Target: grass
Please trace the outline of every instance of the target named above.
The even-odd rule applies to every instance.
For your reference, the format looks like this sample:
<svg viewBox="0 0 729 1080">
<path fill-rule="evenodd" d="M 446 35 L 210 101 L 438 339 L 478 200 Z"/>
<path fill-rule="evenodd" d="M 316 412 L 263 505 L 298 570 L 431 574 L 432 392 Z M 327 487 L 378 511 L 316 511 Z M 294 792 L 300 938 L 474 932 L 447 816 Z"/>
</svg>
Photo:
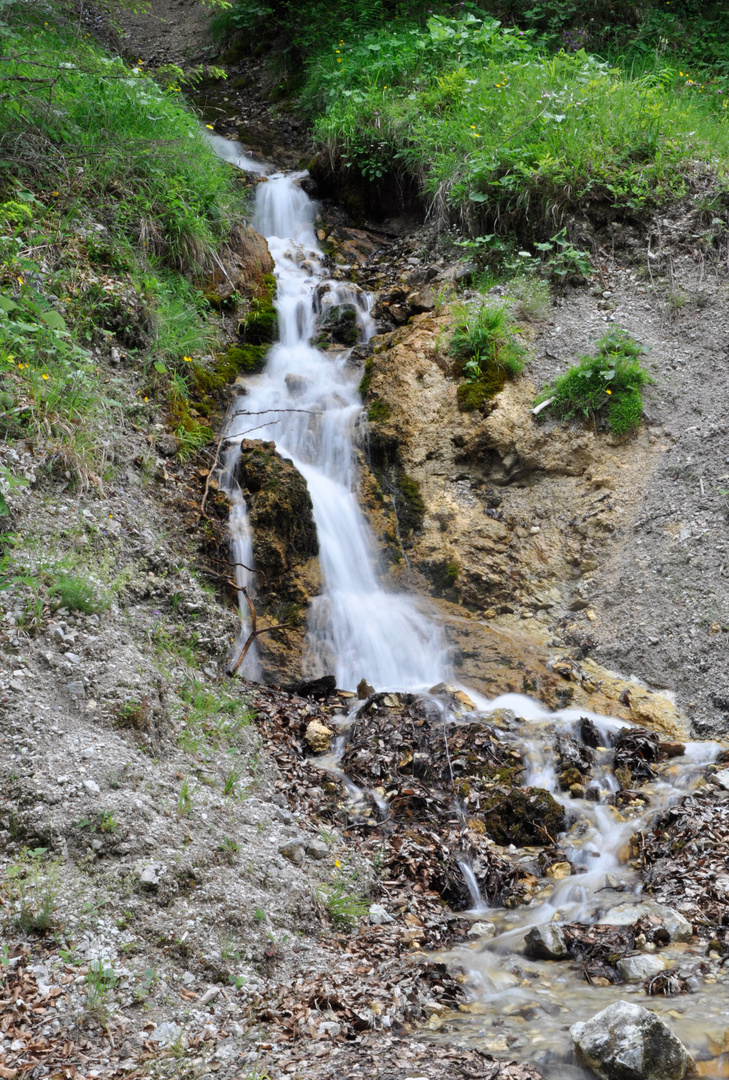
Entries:
<svg viewBox="0 0 729 1080">
<path fill-rule="evenodd" d="M 177 692 L 183 703 L 180 712 L 180 733 L 178 737 L 181 746 L 189 752 L 197 753 L 205 746 L 219 747 L 223 745 L 234 746 L 239 742 L 242 731 L 250 725 L 254 717 L 245 700 L 219 689 L 212 689 L 196 679 L 187 679 Z M 234 767 L 225 779 L 225 795 L 233 795 L 241 775 Z"/>
<path fill-rule="evenodd" d="M 385 27 L 345 39 L 335 39 L 310 62 L 302 102 L 317 118 L 315 132 L 326 160 L 335 171 L 354 173 L 375 195 L 397 178 L 414 180 L 424 200 L 439 220 L 454 219 L 471 235 L 517 230 L 523 241 L 550 241 L 555 223 L 576 209 L 603 217 L 640 218 L 689 191 L 691 171 L 700 160 L 716 171 L 723 191 L 727 187 L 724 161 L 729 145 L 726 97 L 669 66 L 632 78 L 586 51 L 552 53 L 532 34 L 469 13 L 457 19 L 433 14 L 425 25 Z"/>
<path fill-rule="evenodd" d="M 345 929 L 356 927 L 360 920 L 369 912 L 369 901 L 357 892 L 358 873 L 335 859 L 335 866 L 330 882 L 323 883 L 317 887 L 317 896 L 325 909 L 333 926 Z"/>
<path fill-rule="evenodd" d="M 104 471 L 108 430 L 121 428 L 125 411 L 139 424 L 150 424 L 160 406 L 169 412 L 184 457 L 192 454 L 211 437 L 210 426 L 194 415 L 192 391 L 181 394 L 171 387 L 174 374 L 190 376 L 219 343 L 218 321 L 199 287 L 246 209 L 236 175 L 210 149 L 195 114 L 181 102 L 179 84 L 158 85 L 138 66 L 101 52 L 63 0 L 36 4 L 2 4 L 0 75 L 0 435 L 10 439 L 33 437 L 56 465 L 82 484 Z M 119 400 L 100 360 L 114 348 L 121 350 L 129 369 Z M 137 385 L 137 404 L 128 400 Z"/>
<path fill-rule="evenodd" d="M 509 303 L 490 304 L 479 299 L 454 309 L 454 327 L 450 347 L 451 354 L 455 359 L 456 372 L 464 378 L 458 390 L 458 402 L 462 410 L 470 411 L 478 408 L 502 390 L 508 379 L 516 377 L 522 370 L 524 363 L 524 350 L 516 338 L 517 330 L 512 323 Z"/>
<path fill-rule="evenodd" d="M 597 431 L 598 425 L 606 427 L 617 437 L 633 433 L 639 427 L 643 413 L 642 391 L 645 385 L 653 381 L 638 360 L 645 350 L 623 330 L 615 329 L 597 342 L 595 355 L 581 357 L 578 363 L 558 378 L 538 396 L 537 403 L 553 398 L 547 408 L 557 415 L 568 419 L 581 416 L 591 421 Z"/>
</svg>

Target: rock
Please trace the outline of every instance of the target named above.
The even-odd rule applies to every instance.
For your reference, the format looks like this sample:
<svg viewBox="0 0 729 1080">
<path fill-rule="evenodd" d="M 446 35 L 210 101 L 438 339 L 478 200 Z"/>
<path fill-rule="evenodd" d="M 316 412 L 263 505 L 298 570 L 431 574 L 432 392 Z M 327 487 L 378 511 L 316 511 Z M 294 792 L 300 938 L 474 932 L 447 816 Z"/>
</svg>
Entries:
<svg viewBox="0 0 729 1080">
<path fill-rule="evenodd" d="M 562 880 L 572 875 L 573 871 L 570 863 L 566 861 L 562 861 L 551 864 L 547 869 L 545 873 L 546 877 L 555 880 Z"/>
<path fill-rule="evenodd" d="M 200 998 L 198 1004 L 201 1006 L 205 1006 L 215 999 L 220 994 L 220 988 L 215 986 L 210 986 Z"/>
<path fill-rule="evenodd" d="M 395 918 L 387 912 L 383 905 L 374 902 L 369 909 L 368 920 L 371 925 L 380 925 L 394 922 Z"/>
<path fill-rule="evenodd" d="M 462 263 L 458 264 L 453 274 L 453 280 L 457 283 L 462 284 L 466 284 L 470 282 L 478 271 L 477 264 L 471 261 L 467 261 Z"/>
<path fill-rule="evenodd" d="M 411 311 L 415 314 L 419 314 L 432 311 L 435 308 L 437 300 L 434 290 L 430 286 L 426 285 L 412 292 L 407 297 L 406 302 Z"/>
<path fill-rule="evenodd" d="M 100 788 L 98 784 L 92 780 L 88 779 L 83 781 L 83 786 L 88 794 L 92 795 L 96 795 L 100 794 Z"/>
<path fill-rule="evenodd" d="M 83 682 L 79 680 L 71 680 L 66 685 L 66 689 L 71 697 L 83 698 L 85 695 L 85 687 Z"/>
<path fill-rule="evenodd" d="M 317 679 L 300 683 L 291 688 L 291 692 L 303 697 L 323 698 L 336 691 L 336 678 L 332 675 L 328 675 Z"/>
<path fill-rule="evenodd" d="M 316 839 L 307 842 L 305 845 L 305 853 L 311 858 L 317 860 L 321 860 L 327 857 L 329 853 L 329 850 L 326 844 L 322 841 Z"/>
<path fill-rule="evenodd" d="M 375 693 L 375 688 L 369 684 L 365 678 L 362 678 L 357 686 L 357 698 L 364 701 Z"/>
<path fill-rule="evenodd" d="M 177 1042 L 182 1032 L 182 1027 L 172 1022 L 166 1021 L 159 1025 L 148 1037 L 152 1041 L 165 1046 L 170 1046 Z"/>
<path fill-rule="evenodd" d="M 624 1001 L 617 1001 L 584 1023 L 574 1024 L 570 1030 L 579 1060 L 603 1080 L 683 1080 L 692 1061 L 682 1044 L 671 1030 L 658 1016 L 641 1006 Z"/>
<path fill-rule="evenodd" d="M 299 839 L 294 839 L 284 844 L 279 847 L 279 852 L 296 866 L 301 866 L 304 861 L 306 852 L 304 843 Z"/>
<path fill-rule="evenodd" d="M 647 915 L 659 918 L 662 923 L 672 942 L 685 942 L 690 941 L 693 935 L 692 926 L 684 916 L 670 907 L 650 900 L 646 900 L 636 904 L 621 904 L 610 909 L 603 918 L 598 921 L 602 924 L 617 925 L 630 925 Z"/>
<path fill-rule="evenodd" d="M 630 983 L 642 982 L 646 979 L 652 977 L 665 969 L 665 964 L 659 957 L 647 954 L 625 957 L 617 961 L 616 967 L 623 981 Z"/>
<path fill-rule="evenodd" d="M 716 784 L 724 790 L 729 790 L 729 769 L 722 769 L 714 774 L 713 779 Z"/>
<path fill-rule="evenodd" d="M 357 323 L 357 310 L 353 304 L 338 304 L 332 306 L 325 311 L 319 322 L 319 331 L 331 341 L 349 347 L 356 345 L 359 337 L 359 331 Z"/>
<path fill-rule="evenodd" d="M 332 1036 L 330 1038 L 336 1038 L 341 1033 L 342 1027 L 337 1021 L 325 1021 L 319 1024 L 318 1031 L 320 1034 Z"/>
<path fill-rule="evenodd" d="M 475 704 L 465 692 L 459 690 L 453 695 L 455 699 L 460 705 L 464 711 L 474 711 L 476 708 Z"/>
<path fill-rule="evenodd" d="M 152 888 L 156 887 L 159 883 L 163 873 L 163 869 L 159 863 L 149 863 L 143 867 L 139 875 L 139 880 L 142 885 Z"/>
<path fill-rule="evenodd" d="M 571 957 L 561 928 L 554 924 L 541 924 L 531 928 L 525 936 L 525 954 L 536 959 L 557 960 L 565 960 Z"/>
<path fill-rule="evenodd" d="M 297 397 L 301 396 L 309 389 L 312 384 L 310 379 L 293 373 L 286 373 L 284 381 L 289 392 L 293 397 Z"/>
<path fill-rule="evenodd" d="M 496 928 L 493 923 L 482 921 L 477 921 L 472 924 L 467 933 L 468 937 L 478 939 L 487 939 L 495 936 L 496 932 Z"/>
<path fill-rule="evenodd" d="M 314 753 L 324 753 L 329 749 L 331 738 L 333 734 L 332 730 L 318 720 L 314 719 L 307 726 L 305 734 L 305 740 Z"/>
</svg>

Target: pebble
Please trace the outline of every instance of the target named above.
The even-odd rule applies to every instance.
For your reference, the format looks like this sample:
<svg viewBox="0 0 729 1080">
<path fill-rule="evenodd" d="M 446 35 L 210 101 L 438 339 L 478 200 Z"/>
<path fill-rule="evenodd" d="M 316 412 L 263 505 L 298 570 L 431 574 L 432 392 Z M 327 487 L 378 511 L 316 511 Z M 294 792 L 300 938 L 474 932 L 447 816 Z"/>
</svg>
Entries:
<svg viewBox="0 0 729 1080">
<path fill-rule="evenodd" d="M 279 851 L 281 854 L 295 865 L 300 866 L 303 864 L 306 851 L 304 843 L 299 839 L 294 839 L 280 846 Z"/>
<path fill-rule="evenodd" d="M 496 928 L 493 923 L 482 921 L 477 921 L 472 924 L 467 933 L 470 938 L 482 939 L 494 937 L 496 933 Z"/>
<path fill-rule="evenodd" d="M 374 903 L 369 907 L 368 920 L 371 925 L 380 925 L 394 922 L 395 918 L 386 910 L 384 906 L 378 903 Z"/>
<path fill-rule="evenodd" d="M 88 794 L 95 795 L 100 794 L 100 788 L 98 784 L 94 781 L 89 779 L 83 781 L 83 786 Z"/>
</svg>

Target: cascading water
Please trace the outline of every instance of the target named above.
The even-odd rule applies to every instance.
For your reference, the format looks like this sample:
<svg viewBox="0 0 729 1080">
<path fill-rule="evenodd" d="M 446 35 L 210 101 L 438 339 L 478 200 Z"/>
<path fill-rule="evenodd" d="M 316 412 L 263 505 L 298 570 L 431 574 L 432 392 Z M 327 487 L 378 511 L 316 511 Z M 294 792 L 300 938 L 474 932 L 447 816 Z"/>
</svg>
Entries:
<svg viewBox="0 0 729 1080">
<path fill-rule="evenodd" d="M 355 303 L 362 341 L 373 333 L 368 298 L 351 285 L 328 280 L 314 230 L 314 207 L 294 176 L 272 175 L 257 188 L 256 225 L 267 239 L 275 262 L 280 341 L 272 347 L 264 372 L 247 380 L 247 393 L 235 401 L 229 422 L 222 482 L 231 499 L 232 558 L 239 587 L 254 590 L 253 555 L 244 499 L 234 480 L 243 435 L 274 440 L 280 454 L 290 458 L 308 482 L 318 534 L 324 589 L 309 611 L 309 649 L 312 674 L 335 672 L 338 686 L 352 688 L 363 675 L 379 688 L 423 689 L 448 673 L 440 631 L 409 596 L 385 591 L 378 580 L 373 542 L 357 501 L 353 441 L 361 409 L 355 369 L 348 363 L 349 352 L 320 351 L 311 345 L 318 313 L 331 304 Z M 465 856 L 458 859 L 473 905 L 472 918 L 487 912 L 497 934 L 484 944 L 461 947 L 444 957 L 468 971 L 477 1000 L 469 1012 L 452 1017 L 450 1034 L 484 1048 L 536 1060 L 553 1080 L 587 1076 L 582 1069 L 566 1062 L 566 1030 L 576 1019 L 585 1019 L 627 992 L 627 987 L 589 987 L 571 965 L 528 960 L 522 955 L 525 931 L 538 923 L 604 920 L 640 886 L 636 873 L 627 871 L 621 853 L 633 831 L 644 826 L 640 817 L 624 819 L 605 803 L 568 798 L 559 791 L 552 752 L 555 726 L 570 732 L 581 715 L 568 711 L 552 714 L 530 699 L 510 694 L 490 702 L 469 691 L 478 709 L 464 720 L 446 711 L 443 724 L 490 722 L 512 709 L 520 722 L 502 732 L 503 740 L 514 743 L 526 765 L 526 784 L 548 789 L 577 822 L 559 842 L 578 873 L 544 886 L 529 906 L 515 909 L 486 909 L 472 865 Z M 696 781 L 701 765 L 717 754 L 716 744 L 693 744 L 671 782 L 659 779 L 648 788 L 653 811 Z M 670 1013 L 672 1024 L 689 1045 L 696 1044 L 696 1018 L 672 1000 L 652 999 L 652 1009 Z M 354 712 L 344 722 L 330 758 L 317 760 L 341 779 L 355 807 L 365 794 L 342 774 L 338 757 Z M 264 168 L 221 139 L 214 149 L 241 168 L 260 173 Z M 700 1015 L 729 1016 L 729 991 L 716 985 L 710 1005 L 704 1000 Z M 604 799 L 616 785 L 611 771 L 597 764 L 594 776 Z M 612 731 L 623 723 L 592 716 L 606 748 Z M 255 679 L 258 665 L 251 649 L 245 672 Z M 246 637 L 247 601 L 242 600 L 243 631 L 237 649 Z M 385 799 L 374 799 L 384 819 L 390 812 Z M 679 946 L 672 946 L 671 959 L 679 956 Z"/>
<path fill-rule="evenodd" d="M 324 352 L 311 345 L 318 310 L 344 302 L 355 303 L 362 341 L 374 331 L 367 297 L 351 285 L 327 280 L 314 229 L 315 206 L 297 182 L 306 174 L 273 175 L 258 186 L 255 225 L 267 240 L 275 263 L 279 341 L 272 348 L 264 371 L 247 382 L 247 394 L 236 399 L 229 422 L 224 484 L 233 500 L 234 560 L 252 566 L 245 516 L 245 504 L 234 483 L 241 431 L 251 438 L 273 439 L 280 454 L 291 459 L 308 483 L 319 541 L 324 593 L 313 602 L 309 622 L 309 663 L 313 674 L 335 673 L 338 687 L 353 688 L 363 676 L 378 687 L 423 688 L 442 678 L 446 667 L 440 629 L 423 614 L 410 596 L 385 591 L 377 578 L 375 548 L 357 499 L 353 438 L 361 411 L 357 372 L 348 364 L 349 352 Z M 239 586 L 252 587 L 250 571 L 237 567 Z"/>
</svg>

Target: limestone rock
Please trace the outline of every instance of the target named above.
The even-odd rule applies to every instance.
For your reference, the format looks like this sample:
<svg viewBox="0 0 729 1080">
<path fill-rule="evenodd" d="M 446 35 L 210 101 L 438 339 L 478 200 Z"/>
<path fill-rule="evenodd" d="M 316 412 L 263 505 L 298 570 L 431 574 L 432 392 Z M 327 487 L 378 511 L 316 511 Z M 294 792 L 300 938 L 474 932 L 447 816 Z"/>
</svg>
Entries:
<svg viewBox="0 0 729 1080">
<path fill-rule="evenodd" d="M 322 841 L 314 839 L 305 843 L 305 853 L 311 858 L 318 861 L 327 857 L 329 853 L 329 850 L 326 844 Z"/>
<path fill-rule="evenodd" d="M 314 719 L 307 726 L 305 734 L 306 741 L 314 753 L 325 753 L 329 748 L 333 731 L 318 720 Z"/>
<path fill-rule="evenodd" d="M 371 925 L 381 925 L 387 923 L 391 923 L 395 921 L 394 917 L 386 911 L 383 905 L 374 902 L 369 909 L 368 920 Z"/>
<path fill-rule="evenodd" d="M 525 951 L 527 955 L 536 959 L 557 960 L 565 960 L 571 957 L 561 928 L 554 924 L 541 924 L 531 928 L 525 936 Z"/>
<path fill-rule="evenodd" d="M 297 866 L 301 866 L 305 858 L 305 847 L 304 842 L 300 839 L 294 839 L 284 844 L 279 847 L 279 852 L 292 863 Z"/>
<path fill-rule="evenodd" d="M 266 240 L 250 226 L 237 226 L 231 232 L 222 255 L 222 264 L 215 267 L 207 284 L 207 289 L 215 294 L 222 300 L 226 299 L 235 292 L 248 296 L 255 294 L 261 287 L 264 276 L 273 274 L 274 265 Z"/>
<path fill-rule="evenodd" d="M 467 931 L 468 938 L 481 939 L 486 939 L 494 937 L 496 933 L 496 928 L 494 924 L 486 921 L 475 921 Z"/>
<path fill-rule="evenodd" d="M 570 863 L 566 861 L 563 861 L 554 863 L 548 867 L 545 873 L 546 877 L 555 880 L 562 880 L 572 875 L 573 871 Z"/>
<path fill-rule="evenodd" d="M 646 900 L 636 904 L 627 903 L 618 905 L 610 909 L 603 918 L 598 921 L 602 924 L 617 925 L 630 925 L 646 915 L 655 916 L 660 919 L 672 942 L 689 942 L 693 935 L 692 925 L 687 919 L 673 908 L 650 900 Z"/>
<path fill-rule="evenodd" d="M 624 1001 L 617 1001 L 584 1023 L 575 1024 L 570 1030 L 578 1058 L 602 1080 L 683 1080 L 692 1061 L 680 1041 L 663 1020 L 643 1007 Z"/>
<path fill-rule="evenodd" d="M 623 981 L 630 983 L 642 982 L 647 978 L 652 977 L 665 969 L 665 964 L 658 956 L 647 954 L 625 957 L 617 961 L 616 967 Z"/>
<path fill-rule="evenodd" d="M 364 700 L 375 694 L 375 688 L 369 684 L 365 678 L 363 677 L 357 685 L 357 698 L 360 700 Z"/>
</svg>

